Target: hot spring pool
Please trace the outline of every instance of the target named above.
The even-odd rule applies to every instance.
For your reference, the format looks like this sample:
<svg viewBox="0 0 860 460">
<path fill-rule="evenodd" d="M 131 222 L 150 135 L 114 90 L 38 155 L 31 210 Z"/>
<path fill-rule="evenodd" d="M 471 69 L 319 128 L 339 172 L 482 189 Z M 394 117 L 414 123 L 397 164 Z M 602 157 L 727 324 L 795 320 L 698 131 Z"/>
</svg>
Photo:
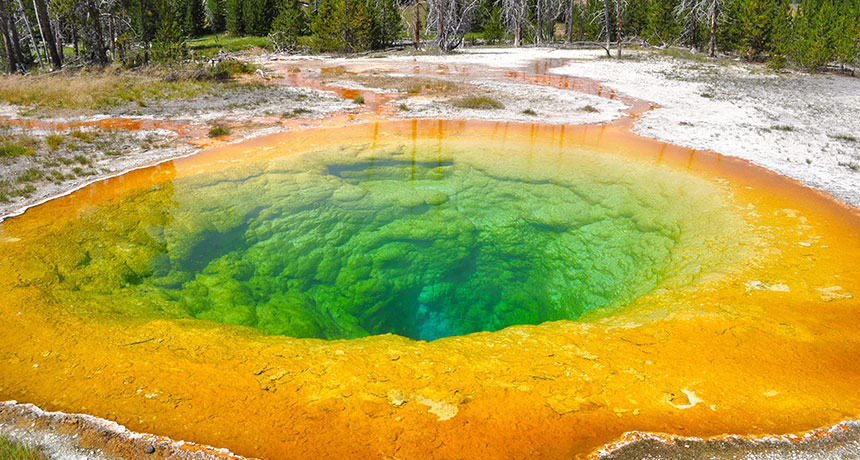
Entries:
<svg viewBox="0 0 860 460">
<path fill-rule="evenodd" d="M 0 346 L 0 396 L 107 417 L 136 429 L 224 446 L 249 456 L 277 456 L 300 449 L 316 457 L 397 455 L 420 459 L 424 447 L 441 442 L 452 455 L 499 459 L 511 453 L 497 444 L 512 436 L 547 459 L 587 452 L 629 429 L 696 434 L 809 428 L 849 416 L 860 401 L 841 388 L 860 376 L 843 352 L 858 349 L 856 288 L 858 215 L 783 179 L 717 156 L 648 142 L 595 127 L 564 128 L 506 124 L 418 121 L 360 125 L 321 132 L 307 131 L 261 139 L 123 175 L 42 205 L 3 223 L 0 235 L 0 296 L 8 333 Z M 813 398 L 827 402 L 823 411 L 798 390 L 797 371 L 814 358 L 824 371 Z M 850 339 L 836 345 L 833 333 Z"/>
</svg>

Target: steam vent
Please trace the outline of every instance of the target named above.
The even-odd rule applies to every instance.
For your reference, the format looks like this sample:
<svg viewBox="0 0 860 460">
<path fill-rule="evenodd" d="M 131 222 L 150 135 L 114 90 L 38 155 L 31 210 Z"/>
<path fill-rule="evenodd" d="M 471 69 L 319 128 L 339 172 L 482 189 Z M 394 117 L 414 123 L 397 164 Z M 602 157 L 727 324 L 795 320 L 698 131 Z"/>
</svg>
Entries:
<svg viewBox="0 0 860 460">
<path fill-rule="evenodd" d="M 209 150 L 199 155 L 130 172 L 45 203 L 0 224 L 0 311 L 5 325 L 0 341 L 0 396 L 63 412 L 93 414 L 139 431 L 223 447 L 243 456 L 277 459 L 583 459 L 632 430 L 696 437 L 795 433 L 858 418 L 860 403 L 860 213 L 798 183 L 735 159 L 646 140 L 614 126 L 562 126 L 428 120 L 372 123 L 294 131 Z"/>
</svg>

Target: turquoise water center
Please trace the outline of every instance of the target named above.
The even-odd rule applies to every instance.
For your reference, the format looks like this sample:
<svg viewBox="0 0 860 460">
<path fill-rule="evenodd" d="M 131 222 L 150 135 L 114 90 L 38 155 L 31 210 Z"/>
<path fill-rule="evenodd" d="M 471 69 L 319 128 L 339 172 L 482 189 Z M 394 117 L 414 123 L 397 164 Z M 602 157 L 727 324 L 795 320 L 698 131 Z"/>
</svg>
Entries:
<svg viewBox="0 0 860 460">
<path fill-rule="evenodd" d="M 617 311 L 661 285 L 691 282 L 700 271 L 723 261 L 705 250 L 711 244 L 721 244 L 738 224 L 724 206 L 720 187 L 667 167 L 608 154 L 577 150 L 525 155 L 522 146 L 436 140 L 383 145 L 344 145 L 296 152 L 285 141 L 277 151 L 204 172 L 187 171 L 117 199 L 95 205 L 60 229 L 45 231 L 44 253 L 33 258 L 54 266 L 40 271 L 56 283 L 51 295 L 76 313 L 112 315 L 121 319 L 187 318 L 254 327 L 266 333 L 305 338 L 342 339 L 389 333 L 425 340 L 548 321 L 593 318 Z"/>
</svg>

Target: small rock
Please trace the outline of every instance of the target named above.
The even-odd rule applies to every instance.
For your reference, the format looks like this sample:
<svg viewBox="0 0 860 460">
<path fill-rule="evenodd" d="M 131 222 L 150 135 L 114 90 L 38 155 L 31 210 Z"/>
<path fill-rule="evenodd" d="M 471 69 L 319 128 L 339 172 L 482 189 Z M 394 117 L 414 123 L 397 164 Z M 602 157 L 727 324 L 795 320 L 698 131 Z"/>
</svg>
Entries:
<svg viewBox="0 0 860 460">
<path fill-rule="evenodd" d="M 146 445 L 144 449 L 145 453 L 149 454 L 153 454 L 155 451 L 155 450 L 154 446 L 150 445 Z"/>
</svg>

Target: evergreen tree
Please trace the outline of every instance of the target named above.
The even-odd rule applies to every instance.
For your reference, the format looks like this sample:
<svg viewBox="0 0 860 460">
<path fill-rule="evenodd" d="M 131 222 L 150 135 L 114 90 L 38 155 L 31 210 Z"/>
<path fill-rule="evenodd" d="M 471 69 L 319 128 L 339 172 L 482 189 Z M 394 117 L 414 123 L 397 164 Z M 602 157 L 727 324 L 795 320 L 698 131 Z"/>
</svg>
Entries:
<svg viewBox="0 0 860 460">
<path fill-rule="evenodd" d="M 243 9 L 244 0 L 226 0 L 226 4 L 225 25 L 228 32 L 234 36 L 239 36 L 245 33 L 243 14 L 244 7 Z"/>
<path fill-rule="evenodd" d="M 501 13 L 501 9 L 496 5 L 491 11 L 488 21 L 484 24 L 483 37 L 486 41 L 492 44 L 503 39 L 505 35 L 505 31 Z"/>
<path fill-rule="evenodd" d="M 372 7 L 364 0 L 322 0 L 320 4 L 316 19 L 312 26 L 314 45 L 317 49 L 327 51 L 357 51 L 370 49 L 376 40 L 377 32 Z"/>
<path fill-rule="evenodd" d="M 400 34 L 401 30 L 401 19 L 399 9 L 395 0 L 377 0 L 377 4 L 375 10 L 375 19 L 377 34 L 376 40 L 380 46 L 385 47 L 395 42 Z"/>
<path fill-rule="evenodd" d="M 642 37 L 647 27 L 648 19 L 648 5 L 645 1 L 639 0 L 629 0 L 627 4 L 623 21 L 623 31 L 622 35 L 625 37 Z"/>
<path fill-rule="evenodd" d="M 770 40 L 766 44 L 766 50 L 771 56 L 771 64 L 778 67 L 784 66 L 792 48 L 792 39 L 793 27 L 792 25 L 793 13 L 790 0 L 778 0 L 772 23 Z"/>
<path fill-rule="evenodd" d="M 599 21 L 595 20 L 600 14 L 604 7 L 602 0 L 586 0 L 584 11 L 583 34 L 585 40 L 589 40 L 596 41 L 600 39 L 603 24 Z"/>
<path fill-rule="evenodd" d="M 796 18 L 793 36 L 793 47 L 792 54 L 795 61 L 801 66 L 811 70 L 819 68 L 833 61 L 836 57 L 837 42 L 840 31 L 841 21 L 837 9 L 832 0 L 804 0 L 801 4 Z"/>
<path fill-rule="evenodd" d="M 274 46 L 279 49 L 284 50 L 291 50 L 296 48 L 299 37 L 307 33 L 307 19 L 301 4 L 298 0 L 284 0 L 280 8 L 280 12 L 272 24 L 271 35 Z"/>
<path fill-rule="evenodd" d="M 650 43 L 658 45 L 667 45 L 675 43 L 679 34 L 679 24 L 675 16 L 674 11 L 677 5 L 674 0 L 649 0 L 647 6 L 647 25 L 645 31 L 645 37 Z"/>
<path fill-rule="evenodd" d="M 273 20 L 273 12 L 277 9 L 274 0 L 243 0 L 243 25 L 244 33 L 248 35 L 263 36 L 268 34 L 271 28 Z"/>
<path fill-rule="evenodd" d="M 155 38 L 152 49 L 152 58 L 156 61 L 164 62 L 181 60 L 185 57 L 186 53 L 185 43 L 183 39 L 183 30 L 176 18 L 182 18 L 177 12 L 177 6 L 165 0 L 157 0 L 155 4 L 155 9 L 157 13 L 158 21 Z"/>
<path fill-rule="evenodd" d="M 209 30 L 215 33 L 221 32 L 226 29 L 226 19 L 227 9 L 225 0 L 206 0 L 206 18 Z"/>
<path fill-rule="evenodd" d="M 182 26 L 183 31 L 186 36 L 198 36 L 202 34 L 204 29 L 204 23 L 205 17 L 204 6 L 201 0 L 184 0 L 184 12 Z"/>
<path fill-rule="evenodd" d="M 835 51 L 836 59 L 843 65 L 854 65 L 858 64 L 858 46 L 860 46 L 860 1 L 853 2 L 845 1 L 840 5 L 839 19 L 841 23 L 835 38 L 836 42 Z"/>
<path fill-rule="evenodd" d="M 777 11 L 777 4 L 775 0 L 739 0 L 738 9 L 735 16 L 739 25 L 740 45 L 742 53 L 751 61 L 759 57 L 767 48 L 771 37 L 773 24 Z"/>
</svg>

